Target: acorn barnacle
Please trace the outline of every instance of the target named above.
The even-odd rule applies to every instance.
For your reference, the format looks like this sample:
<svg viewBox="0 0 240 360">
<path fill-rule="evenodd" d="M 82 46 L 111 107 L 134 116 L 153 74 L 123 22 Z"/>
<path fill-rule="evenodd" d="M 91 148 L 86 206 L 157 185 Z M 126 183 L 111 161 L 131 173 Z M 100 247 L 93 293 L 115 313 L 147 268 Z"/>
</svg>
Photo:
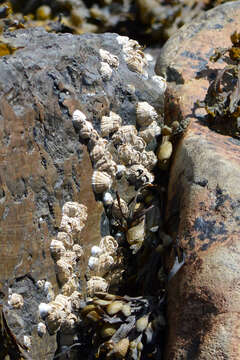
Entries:
<svg viewBox="0 0 240 360">
<path fill-rule="evenodd" d="M 119 65 L 119 60 L 117 56 L 112 54 L 108 51 L 103 49 L 100 49 L 99 52 L 100 56 L 102 60 L 103 61 L 108 63 L 109 65 L 117 68 Z"/>
<path fill-rule="evenodd" d="M 158 117 L 158 115 L 153 106 L 146 102 L 138 102 L 136 108 L 136 110 L 137 122 L 140 127 L 144 127 L 150 125 L 154 120 L 156 121 Z"/>
<path fill-rule="evenodd" d="M 93 172 L 92 179 L 92 186 L 95 193 L 98 194 L 104 193 L 107 190 L 109 190 L 112 184 L 112 180 L 110 175 L 108 173 L 96 170 Z"/>
<path fill-rule="evenodd" d="M 127 204 L 124 200 L 120 198 L 119 200 L 117 199 L 114 200 L 111 210 L 112 212 L 112 216 L 115 218 L 120 219 L 124 216 L 127 217 L 129 210 Z"/>
<path fill-rule="evenodd" d="M 133 125 L 125 125 L 121 127 L 120 127 L 118 131 L 114 133 L 113 137 L 112 135 L 112 140 L 115 145 L 119 145 L 125 143 L 131 143 L 134 136 L 137 136 L 137 130 L 135 126 Z"/>
<path fill-rule="evenodd" d="M 99 71 L 102 76 L 103 80 L 105 80 L 106 81 L 111 79 L 112 73 L 112 69 L 108 63 L 106 62 L 100 62 L 100 67 Z"/>
<path fill-rule="evenodd" d="M 88 296 L 92 296 L 97 292 L 106 292 L 109 286 L 108 282 L 103 278 L 98 276 L 92 276 L 87 282 L 87 288 L 86 288 Z"/>
<path fill-rule="evenodd" d="M 51 242 L 50 247 L 50 251 L 52 256 L 55 261 L 59 260 L 64 254 L 66 250 L 62 242 L 58 240 L 54 239 Z"/>
<path fill-rule="evenodd" d="M 103 116 L 101 120 L 101 135 L 104 137 L 108 136 L 112 133 L 118 130 L 122 123 L 122 121 L 121 117 L 117 114 L 111 111 L 110 112 L 109 116 Z"/>
<path fill-rule="evenodd" d="M 24 303 L 24 302 L 23 298 L 21 294 L 13 293 L 9 296 L 8 304 L 12 307 L 16 309 L 19 309 L 23 307 Z"/>
<path fill-rule="evenodd" d="M 107 253 L 111 255 L 115 253 L 118 247 L 118 243 L 115 239 L 115 238 L 109 235 L 103 237 L 100 242 L 99 246 L 102 250 L 102 251 Z"/>
<path fill-rule="evenodd" d="M 138 134 L 138 135 L 143 138 L 144 141 L 148 144 L 152 141 L 158 136 L 161 134 L 161 129 L 159 125 L 158 125 L 156 121 L 152 121 L 152 122 L 150 125 L 143 127 L 142 126 Z"/>
</svg>

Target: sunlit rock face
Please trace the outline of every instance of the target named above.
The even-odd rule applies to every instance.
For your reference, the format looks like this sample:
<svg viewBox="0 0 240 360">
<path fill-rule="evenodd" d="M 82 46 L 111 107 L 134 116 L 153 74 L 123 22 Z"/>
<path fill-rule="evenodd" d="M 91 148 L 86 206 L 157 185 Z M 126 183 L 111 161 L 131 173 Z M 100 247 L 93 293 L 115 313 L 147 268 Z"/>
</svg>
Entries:
<svg viewBox="0 0 240 360">
<path fill-rule="evenodd" d="M 201 16 L 197 21 L 182 28 L 166 43 L 157 62 L 156 70 L 159 75 L 167 74 L 168 88 L 166 96 L 166 121 L 169 125 L 177 119 L 183 128 L 188 127 L 176 148 L 170 174 L 166 215 L 166 223 L 182 256 L 182 266 L 169 282 L 168 289 L 168 313 L 169 329 L 166 346 L 165 359 L 204 359 L 239 358 L 238 336 L 239 318 L 238 314 L 240 293 L 237 285 L 239 277 L 239 208 L 240 192 L 239 187 L 240 165 L 239 141 L 218 131 L 212 131 L 204 109 L 200 109 L 196 102 L 204 100 L 210 82 L 216 78 L 217 70 L 228 65 L 227 58 L 213 64 L 209 59 L 217 47 L 227 48 L 231 46 L 230 35 L 237 29 L 240 10 L 240 2 L 236 1 L 218 7 Z M 170 258 L 168 265 L 170 270 L 176 258 Z"/>
</svg>

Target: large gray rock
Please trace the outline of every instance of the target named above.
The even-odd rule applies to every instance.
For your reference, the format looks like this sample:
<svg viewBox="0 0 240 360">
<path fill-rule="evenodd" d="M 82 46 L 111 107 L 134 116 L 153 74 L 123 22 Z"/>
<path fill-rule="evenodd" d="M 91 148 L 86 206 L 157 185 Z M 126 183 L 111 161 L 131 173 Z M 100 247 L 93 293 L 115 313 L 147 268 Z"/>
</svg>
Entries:
<svg viewBox="0 0 240 360">
<path fill-rule="evenodd" d="M 1 160 L 0 175 L 0 229 L 1 243 L 0 266 L 0 288 L 3 299 L 5 313 L 11 327 L 22 342 L 24 335 L 29 336 L 32 343 L 30 355 L 34 359 L 52 359 L 56 346 L 56 336 L 39 338 L 36 329 L 39 320 L 38 307 L 39 302 L 48 302 L 47 295 L 36 281 L 44 279 L 51 283 L 56 295 L 59 291 L 53 260 L 50 255 L 49 247 L 51 240 L 59 230 L 62 206 L 69 200 L 88 205 L 89 218 L 85 230 L 76 241 L 84 247 L 86 258 L 92 245 L 98 243 L 100 235 L 100 219 L 103 208 L 95 201 L 91 188 L 91 164 L 87 154 L 83 155 L 83 146 L 79 141 L 71 120 L 72 112 L 77 108 L 82 110 L 98 129 L 101 116 L 107 114 L 112 110 L 121 115 L 124 124 L 135 121 L 135 105 L 138 100 L 146 101 L 159 107 L 162 99 L 157 84 L 146 74 L 130 70 L 125 62 L 122 46 L 117 39 L 119 35 L 113 34 L 73 36 L 69 34 L 59 35 L 47 33 L 41 27 L 4 34 L 5 41 L 18 49 L 13 55 L 0 57 L 0 137 L 1 145 L 0 156 Z M 101 47 L 118 57 L 119 66 L 113 67 L 110 80 L 104 80 L 100 70 L 100 51 Z M 10 292 L 23 295 L 24 304 L 22 308 L 15 310 L 7 305 L 7 297 Z M 86 264 L 82 261 L 79 266 L 79 273 L 83 276 Z"/>
</svg>

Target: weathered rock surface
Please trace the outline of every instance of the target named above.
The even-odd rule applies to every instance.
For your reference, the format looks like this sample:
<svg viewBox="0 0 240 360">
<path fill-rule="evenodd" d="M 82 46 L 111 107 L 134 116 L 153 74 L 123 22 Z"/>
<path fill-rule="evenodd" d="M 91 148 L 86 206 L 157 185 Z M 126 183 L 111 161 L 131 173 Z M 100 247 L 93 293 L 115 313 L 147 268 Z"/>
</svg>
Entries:
<svg viewBox="0 0 240 360">
<path fill-rule="evenodd" d="M 224 61 L 212 64 L 209 59 L 216 47 L 230 47 L 230 35 L 239 28 L 240 0 L 217 7 L 201 16 L 197 21 L 183 27 L 166 43 L 156 65 L 157 74 L 166 74 L 169 84 L 166 102 L 166 116 L 168 123 L 178 119 L 183 125 L 189 122 L 187 130 L 177 147 L 171 168 L 166 219 L 168 229 L 185 255 L 185 264 L 170 281 L 168 287 L 168 315 L 169 327 L 165 355 L 165 360 L 195 359 L 207 360 L 218 359 L 239 359 L 240 293 L 239 283 L 240 275 L 239 261 L 240 241 L 239 231 L 240 219 L 240 142 L 234 139 L 209 129 L 204 110 L 197 110 L 196 101 L 204 99 L 209 83 L 216 75 L 216 69 L 227 65 Z"/>
<path fill-rule="evenodd" d="M 90 247 L 99 241 L 100 233 L 100 218 L 102 214 L 102 207 L 96 203 L 91 188 L 91 164 L 87 154 L 83 154 L 85 146 L 80 143 L 73 126 L 71 118 L 72 112 L 77 108 L 81 109 L 94 124 L 98 128 L 101 115 L 108 115 L 110 109 L 121 115 L 124 124 L 131 123 L 131 118 L 135 118 L 135 101 L 146 101 L 159 107 L 159 90 L 150 77 L 130 70 L 126 65 L 122 51 L 122 46 L 117 40 L 118 35 L 114 34 L 73 36 L 69 34 L 59 35 L 46 33 L 42 28 L 16 31 L 4 35 L 5 39 L 18 49 L 13 55 L 0 58 L 0 138 L 1 144 L 0 157 L 1 161 L 0 174 L 0 230 L 1 244 L 0 267 L 0 288 L 6 314 L 9 324 L 22 342 L 24 334 L 30 337 L 32 344 L 30 352 L 32 359 L 52 359 L 56 346 L 55 337 L 44 336 L 39 339 L 36 329 L 39 320 L 38 307 L 39 302 L 48 302 L 46 293 L 39 288 L 36 281 L 44 279 L 51 283 L 56 295 L 58 291 L 58 285 L 53 261 L 50 255 L 49 247 L 51 240 L 58 232 L 62 214 L 61 209 L 66 201 L 73 201 L 85 204 L 88 208 L 88 220 L 85 231 L 77 241 L 86 250 L 85 257 L 89 254 Z M 119 67 L 114 69 L 110 80 L 103 80 L 100 70 L 99 48 L 109 51 L 119 58 Z M 7 297 L 10 292 L 22 294 L 24 306 L 17 310 L 7 307 Z M 87 263 L 82 260 L 79 271 L 84 271 Z"/>
</svg>

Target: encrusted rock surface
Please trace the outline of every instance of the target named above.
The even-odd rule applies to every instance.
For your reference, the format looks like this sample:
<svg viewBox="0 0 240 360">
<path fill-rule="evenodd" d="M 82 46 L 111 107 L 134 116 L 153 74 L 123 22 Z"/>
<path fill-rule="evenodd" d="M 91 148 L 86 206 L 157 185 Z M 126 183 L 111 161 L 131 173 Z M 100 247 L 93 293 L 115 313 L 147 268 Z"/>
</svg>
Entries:
<svg viewBox="0 0 240 360">
<path fill-rule="evenodd" d="M 89 180 L 92 172 L 90 161 L 87 154 L 83 155 L 83 147 L 73 127 L 71 116 L 75 109 L 81 109 L 96 128 L 100 129 L 100 120 L 103 115 L 109 115 L 110 110 L 121 115 L 124 124 L 131 124 L 131 119 L 135 120 L 136 101 L 147 101 L 158 109 L 162 107 L 157 81 L 152 79 L 153 71 L 135 72 L 139 59 L 128 58 L 129 66 L 125 62 L 122 44 L 117 41 L 118 35 L 114 34 L 73 36 L 69 34 L 59 35 L 46 33 L 42 28 L 14 31 L 4 35 L 5 39 L 18 49 L 13 55 L 0 58 L 0 138 L 1 144 L 0 157 L 1 161 L 0 174 L 1 183 L 0 192 L 0 216 L 1 244 L 0 269 L 0 288 L 7 319 L 20 340 L 29 335 L 32 344 L 30 352 L 32 359 L 52 359 L 56 346 L 55 336 L 49 337 L 46 333 L 41 339 L 37 334 L 37 325 L 40 320 L 38 310 L 38 303 L 52 301 L 59 291 L 53 260 L 50 253 L 50 244 L 52 239 L 56 238 L 61 226 L 62 208 L 65 203 L 71 201 L 85 204 L 88 208 L 88 219 L 85 229 L 78 238 L 75 233 L 75 242 L 83 246 L 87 259 L 91 248 L 99 239 L 101 230 L 104 236 L 104 226 L 99 226 L 103 208 L 95 201 Z M 119 65 L 112 68 L 112 74 L 107 77 L 101 74 L 101 62 L 100 49 L 106 50 L 118 57 Z M 18 310 L 7 305 L 8 297 L 12 293 L 22 294 L 24 304 Z M 78 271 L 82 276 L 87 264 L 83 260 Z"/>
<path fill-rule="evenodd" d="M 239 234 L 240 216 L 240 142 L 234 139 L 209 129 L 204 110 L 199 110 L 196 101 L 204 99 L 209 83 L 216 75 L 216 69 L 226 66 L 224 60 L 213 64 L 209 60 L 216 47 L 230 47 L 230 35 L 239 28 L 240 1 L 222 5 L 201 16 L 199 20 L 183 27 L 166 43 L 156 65 L 157 74 L 166 74 L 169 86 L 166 101 L 166 119 L 169 124 L 176 119 L 184 126 L 190 123 L 183 137 L 177 145 L 171 169 L 166 217 L 167 228 L 174 238 L 179 251 L 183 250 L 186 262 L 169 282 L 168 289 L 168 312 L 169 330 L 167 339 L 165 360 L 199 359 L 203 360 L 222 359 L 239 359 L 240 294 L 239 285 L 240 271 L 239 264 L 240 238 Z M 170 268 L 174 260 L 173 252 L 168 264 Z"/>
</svg>

